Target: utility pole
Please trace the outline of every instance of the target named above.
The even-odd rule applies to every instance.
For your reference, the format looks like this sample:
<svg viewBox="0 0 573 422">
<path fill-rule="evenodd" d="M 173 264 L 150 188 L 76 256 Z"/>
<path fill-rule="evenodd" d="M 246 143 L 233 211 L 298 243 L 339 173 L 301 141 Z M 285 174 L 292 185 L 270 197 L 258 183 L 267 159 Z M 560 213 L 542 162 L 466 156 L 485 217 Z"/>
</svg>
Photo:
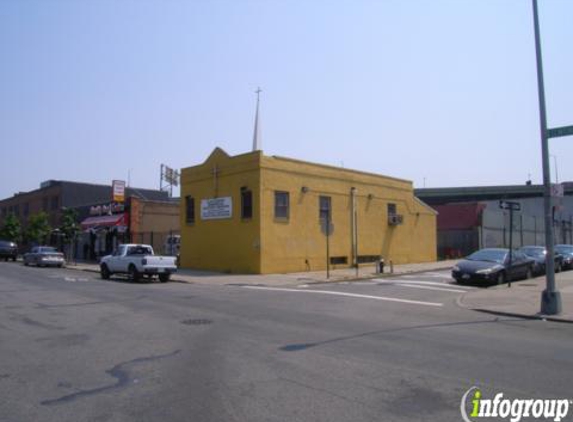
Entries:
<svg viewBox="0 0 573 422">
<path fill-rule="evenodd" d="M 550 315 L 560 314 L 562 308 L 561 293 L 556 289 L 555 280 L 553 218 L 551 210 L 551 188 L 547 124 L 542 61 L 538 16 L 537 0 L 532 0 L 534 25 L 536 57 L 540 121 L 540 132 L 542 152 L 542 160 L 544 191 L 545 236 L 546 250 L 547 250 L 546 261 L 546 289 L 542 292 L 541 305 L 541 314 Z"/>
</svg>

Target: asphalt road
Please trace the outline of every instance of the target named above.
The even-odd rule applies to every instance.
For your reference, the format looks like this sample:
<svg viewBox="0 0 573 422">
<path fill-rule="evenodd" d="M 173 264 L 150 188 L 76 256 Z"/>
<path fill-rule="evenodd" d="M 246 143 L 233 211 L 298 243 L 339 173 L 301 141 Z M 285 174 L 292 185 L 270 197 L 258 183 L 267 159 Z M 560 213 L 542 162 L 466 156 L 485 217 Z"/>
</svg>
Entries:
<svg viewBox="0 0 573 422">
<path fill-rule="evenodd" d="M 320 421 L 339 422 L 384 421 L 460 421 L 460 399 L 470 387 L 479 385 L 485 397 L 500 392 L 511 398 L 572 398 L 573 325 L 488 315 L 458 308 L 455 300 L 468 288 L 450 284 L 448 273 L 432 273 L 369 282 L 278 288 L 239 285 L 213 286 L 200 284 L 166 283 L 133 284 L 119 278 L 104 282 L 95 274 L 71 270 L 25 267 L 18 263 L 0 263 L 0 422 L 130 421 L 245 421 Z"/>
</svg>

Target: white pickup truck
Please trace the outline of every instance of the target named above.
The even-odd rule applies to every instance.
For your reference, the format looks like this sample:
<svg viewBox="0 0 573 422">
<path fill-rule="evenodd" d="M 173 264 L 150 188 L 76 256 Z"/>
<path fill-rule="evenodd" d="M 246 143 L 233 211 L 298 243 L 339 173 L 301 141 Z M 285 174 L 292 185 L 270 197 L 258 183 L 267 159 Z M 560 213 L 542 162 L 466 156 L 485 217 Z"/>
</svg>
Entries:
<svg viewBox="0 0 573 422">
<path fill-rule="evenodd" d="M 177 271 L 176 261 L 176 257 L 158 256 L 154 255 L 153 249 L 150 245 L 138 244 L 123 244 L 118 247 L 112 255 L 108 255 L 102 258 L 100 262 L 100 273 L 102 279 L 109 279 L 112 274 L 119 273 L 127 274 L 132 281 L 136 282 L 144 275 L 150 277 L 158 275 L 160 282 L 167 282 L 171 274 Z"/>
</svg>

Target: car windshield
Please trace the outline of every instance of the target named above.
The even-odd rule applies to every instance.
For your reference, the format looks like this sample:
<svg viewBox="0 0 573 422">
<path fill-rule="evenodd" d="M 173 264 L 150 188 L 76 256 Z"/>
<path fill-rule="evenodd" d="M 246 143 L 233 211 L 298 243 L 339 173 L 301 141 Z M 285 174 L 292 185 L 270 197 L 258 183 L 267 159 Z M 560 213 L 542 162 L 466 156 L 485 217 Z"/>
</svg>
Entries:
<svg viewBox="0 0 573 422">
<path fill-rule="evenodd" d="M 485 261 L 490 262 L 503 263 L 507 255 L 507 251 L 500 249 L 484 249 L 476 252 L 467 257 L 466 259 L 474 261 Z"/>
<path fill-rule="evenodd" d="M 569 254 L 573 254 L 573 246 L 556 246 L 555 249 L 556 252 L 561 253 Z"/>
<path fill-rule="evenodd" d="M 521 250 L 525 255 L 533 257 L 541 257 L 545 255 L 546 253 L 544 248 L 540 248 L 533 247 L 529 248 L 522 248 Z"/>
<path fill-rule="evenodd" d="M 55 253 L 58 251 L 55 248 L 51 247 L 41 247 L 43 248 L 39 248 L 39 252 L 42 253 Z"/>
</svg>

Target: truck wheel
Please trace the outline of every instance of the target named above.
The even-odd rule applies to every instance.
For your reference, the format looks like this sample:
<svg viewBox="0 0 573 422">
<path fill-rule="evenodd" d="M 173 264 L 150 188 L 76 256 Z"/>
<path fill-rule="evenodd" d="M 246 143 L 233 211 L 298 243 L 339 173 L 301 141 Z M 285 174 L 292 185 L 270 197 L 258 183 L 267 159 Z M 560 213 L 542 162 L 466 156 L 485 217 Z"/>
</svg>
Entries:
<svg viewBox="0 0 573 422">
<path fill-rule="evenodd" d="M 159 274 L 159 279 L 161 283 L 165 283 L 169 281 L 170 277 L 170 274 Z"/>
<path fill-rule="evenodd" d="M 139 273 L 134 265 L 130 265 L 128 270 L 129 272 L 129 277 L 132 282 L 139 282 L 140 278 L 140 274 Z"/>
<path fill-rule="evenodd" d="M 100 274 L 102 279 L 107 280 L 109 279 L 111 274 L 107 265 L 103 264 L 100 268 Z"/>
</svg>

